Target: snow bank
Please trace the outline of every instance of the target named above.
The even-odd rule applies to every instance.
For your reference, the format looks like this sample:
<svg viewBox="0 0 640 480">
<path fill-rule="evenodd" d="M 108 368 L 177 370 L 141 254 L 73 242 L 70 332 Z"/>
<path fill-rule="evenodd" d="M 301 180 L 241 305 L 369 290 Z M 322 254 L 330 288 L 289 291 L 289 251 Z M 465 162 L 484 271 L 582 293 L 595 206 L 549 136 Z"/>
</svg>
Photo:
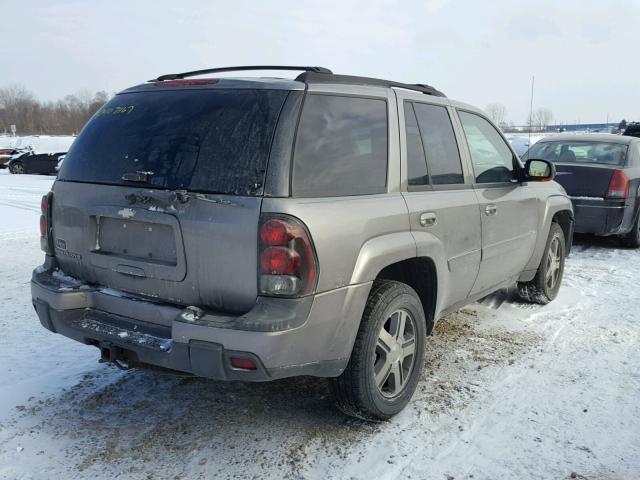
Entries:
<svg viewBox="0 0 640 480">
<path fill-rule="evenodd" d="M 67 152 L 76 137 L 74 136 L 49 136 L 45 135 L 23 136 L 13 137 L 4 135 L 0 135 L 0 148 L 18 148 L 31 147 L 35 153 L 50 153 Z"/>
</svg>

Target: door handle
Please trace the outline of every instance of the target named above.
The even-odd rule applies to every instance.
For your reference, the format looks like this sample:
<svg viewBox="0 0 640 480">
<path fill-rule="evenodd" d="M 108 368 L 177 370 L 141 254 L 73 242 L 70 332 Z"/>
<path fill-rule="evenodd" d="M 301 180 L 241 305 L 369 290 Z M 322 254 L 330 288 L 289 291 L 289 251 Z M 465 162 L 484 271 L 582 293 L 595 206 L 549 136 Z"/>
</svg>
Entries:
<svg viewBox="0 0 640 480">
<path fill-rule="evenodd" d="M 437 224 L 437 217 L 435 213 L 431 212 L 425 212 L 420 215 L 419 220 L 421 226 L 424 227 L 428 227 L 433 226 Z"/>
<path fill-rule="evenodd" d="M 487 204 L 484 209 L 485 215 L 490 216 L 495 215 L 497 212 L 497 206 L 494 204 Z"/>
</svg>

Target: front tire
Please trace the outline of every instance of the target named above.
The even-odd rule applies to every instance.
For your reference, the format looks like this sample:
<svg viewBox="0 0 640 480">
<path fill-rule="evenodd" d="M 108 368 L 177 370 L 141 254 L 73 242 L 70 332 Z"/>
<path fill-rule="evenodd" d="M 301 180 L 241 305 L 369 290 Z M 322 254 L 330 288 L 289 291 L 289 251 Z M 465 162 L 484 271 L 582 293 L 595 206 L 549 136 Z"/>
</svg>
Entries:
<svg viewBox="0 0 640 480">
<path fill-rule="evenodd" d="M 423 363 L 426 333 L 426 320 L 421 302 L 416 292 L 406 284 L 388 280 L 381 280 L 374 283 L 366 306 L 348 365 L 342 375 L 334 379 L 330 379 L 330 385 L 338 408 L 348 415 L 367 420 L 379 421 L 388 419 L 401 411 L 411 399 L 419 380 Z"/>
<path fill-rule="evenodd" d="M 24 174 L 24 165 L 20 162 L 13 162 L 9 167 L 9 169 L 10 173 L 15 174 Z"/>
<path fill-rule="evenodd" d="M 526 301 L 543 305 L 547 304 L 556 298 L 561 284 L 564 268 L 566 254 L 565 239 L 563 230 L 555 221 L 551 226 L 544 253 L 542 259 L 535 276 L 531 281 L 518 283 L 518 288 L 521 298 Z"/>
</svg>

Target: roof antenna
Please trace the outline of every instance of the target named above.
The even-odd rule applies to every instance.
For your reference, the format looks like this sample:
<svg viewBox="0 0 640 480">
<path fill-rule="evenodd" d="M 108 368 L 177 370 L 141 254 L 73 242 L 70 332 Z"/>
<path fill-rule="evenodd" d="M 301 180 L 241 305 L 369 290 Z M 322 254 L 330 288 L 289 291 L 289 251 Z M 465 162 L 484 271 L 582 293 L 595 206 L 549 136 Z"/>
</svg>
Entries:
<svg viewBox="0 0 640 480">
<path fill-rule="evenodd" d="M 531 87 L 530 105 L 529 126 L 529 133 L 528 138 L 529 148 L 531 148 L 531 131 L 533 127 L 533 106 L 534 86 L 535 76 L 532 76 Z"/>
</svg>

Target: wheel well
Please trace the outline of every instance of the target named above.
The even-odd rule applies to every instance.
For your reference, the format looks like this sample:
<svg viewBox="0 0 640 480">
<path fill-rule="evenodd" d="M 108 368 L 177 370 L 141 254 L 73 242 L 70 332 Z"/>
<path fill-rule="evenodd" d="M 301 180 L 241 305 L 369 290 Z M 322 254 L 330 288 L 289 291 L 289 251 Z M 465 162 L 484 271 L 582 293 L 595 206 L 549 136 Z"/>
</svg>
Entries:
<svg viewBox="0 0 640 480">
<path fill-rule="evenodd" d="M 573 230 L 573 217 L 570 211 L 565 210 L 556 213 L 553 217 L 552 221 L 558 224 L 562 228 L 565 238 L 566 250 L 567 255 L 571 249 Z"/>
<path fill-rule="evenodd" d="M 381 270 L 377 277 L 379 279 L 393 280 L 407 284 L 416 291 L 421 301 L 427 322 L 426 328 L 427 334 L 431 333 L 434 323 L 434 319 L 437 296 L 437 278 L 435 265 L 431 259 L 426 257 L 417 257 L 398 262 L 390 265 Z"/>
</svg>

